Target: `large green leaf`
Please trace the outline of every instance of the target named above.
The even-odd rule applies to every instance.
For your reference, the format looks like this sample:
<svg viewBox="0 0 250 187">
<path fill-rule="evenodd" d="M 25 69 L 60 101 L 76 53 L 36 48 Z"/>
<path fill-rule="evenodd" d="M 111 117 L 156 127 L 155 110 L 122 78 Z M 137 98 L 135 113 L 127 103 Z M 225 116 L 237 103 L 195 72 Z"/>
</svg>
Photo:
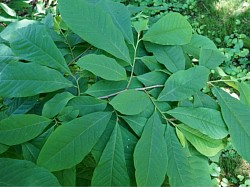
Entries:
<svg viewBox="0 0 250 187">
<path fill-rule="evenodd" d="M 166 129 L 165 136 L 165 138 L 167 146 L 167 158 L 168 162 L 167 167 L 167 173 L 169 180 L 170 185 L 173 186 L 212 186 L 207 184 L 211 184 L 207 161 L 203 158 L 195 157 L 195 156 L 190 154 L 190 153 L 187 146 L 183 148 L 178 139 L 176 135 L 175 130 L 172 126 L 168 125 Z M 192 163 L 194 162 L 195 164 Z"/>
<path fill-rule="evenodd" d="M 128 90 L 119 94 L 112 99 L 110 103 L 114 108 L 116 110 L 123 114 L 130 115 L 135 115 L 140 113 L 145 110 L 150 101 L 149 97 L 143 92 L 141 91 L 132 90 Z"/>
<path fill-rule="evenodd" d="M 188 22 L 185 17 L 178 13 L 168 13 L 167 15 L 162 17 L 159 21 L 154 24 L 143 37 L 143 40 L 162 45 L 183 45 L 189 43 L 191 39 L 192 35 L 192 28 L 190 24 Z"/>
<path fill-rule="evenodd" d="M 59 6 L 60 12 L 65 23 L 77 34 L 89 43 L 96 47 L 106 51 L 116 57 L 129 62 L 131 61 L 128 49 L 124 40 L 123 34 L 122 33 L 117 26 L 113 21 L 114 16 L 110 15 L 108 10 L 105 10 L 103 6 L 103 0 L 93 1 L 71 0 L 69 7 L 68 0 L 59 0 Z M 105 3 L 109 3 L 108 1 Z"/>
<path fill-rule="evenodd" d="M 0 64 L 14 62 L 12 61 L 17 61 L 18 59 L 14 54 L 12 50 L 7 45 L 1 44 L 0 45 L 0 49 L 1 47 L 0 54 Z M 1 67 L 0 65 L 0 69 L 1 71 Z"/>
<path fill-rule="evenodd" d="M 225 59 L 225 57 L 219 50 L 215 49 L 201 49 L 199 61 L 199 64 L 206 67 L 210 69 L 213 69 L 219 66 Z"/>
<path fill-rule="evenodd" d="M 79 118 L 75 119 L 60 126 L 51 134 L 42 149 L 38 158 L 37 163 L 42 166 L 52 171 L 56 171 L 70 168 L 79 163 L 89 153 L 100 137 L 105 129 L 111 116 L 111 112 L 95 112 Z"/>
<path fill-rule="evenodd" d="M 236 99 L 230 96 L 229 94 L 218 88 L 213 88 L 213 92 L 214 94 L 217 98 L 221 107 L 223 117 L 229 130 L 229 133 L 232 139 L 232 144 L 239 154 L 249 162 L 250 162 L 250 151 L 249 147 L 250 137 L 250 124 L 249 126 L 250 118 L 250 107 L 242 103 Z"/>
<path fill-rule="evenodd" d="M 168 77 L 168 75 L 167 74 L 160 71 L 154 71 L 141 75 L 137 76 L 137 79 L 141 82 L 146 86 L 152 86 L 159 85 L 163 85 L 166 81 Z"/>
<path fill-rule="evenodd" d="M 22 114 L 18 115 L 13 115 L 1 121 L 0 122 L 0 143 L 8 145 L 15 145 L 23 143 L 32 139 L 36 137 L 43 132 L 44 129 L 50 124 L 51 120 L 44 117 L 32 114 Z"/>
<path fill-rule="evenodd" d="M 54 43 L 50 36 L 47 32 L 46 28 L 44 25 L 36 24 L 31 24 L 26 27 L 20 28 L 13 32 L 10 41 L 11 48 L 16 55 L 21 58 L 25 60 L 30 61 L 56 69 L 71 74 L 71 73 L 66 63 L 64 58 L 59 50 Z"/>
<path fill-rule="evenodd" d="M 214 156 L 220 151 L 224 148 L 224 146 L 223 141 L 219 139 L 215 139 L 211 138 L 208 136 L 203 134 L 197 130 L 194 129 L 182 124 L 179 124 L 178 127 L 190 143 L 202 154 L 209 157 Z"/>
<path fill-rule="evenodd" d="M 185 68 L 185 61 L 186 61 L 182 48 L 179 46 L 166 46 L 149 43 L 145 43 L 146 49 L 154 54 L 155 57 L 157 61 L 164 65 L 169 71 L 173 73 L 178 71 L 180 70 L 184 70 Z"/>
<path fill-rule="evenodd" d="M 53 118 L 54 117 L 61 112 L 63 108 L 67 105 L 68 101 L 74 97 L 71 93 L 67 92 L 63 92 L 56 95 L 51 99 L 45 103 L 45 104 L 42 111 L 42 115 L 49 118 Z"/>
<path fill-rule="evenodd" d="M 135 43 L 134 42 L 132 30 L 130 18 L 130 13 L 126 6 L 125 5 L 121 3 L 115 2 L 108 0 L 102 0 L 102 4 L 103 10 L 107 12 L 112 18 L 113 22 L 116 26 L 118 28 L 119 28 L 123 35 L 126 40 L 131 44 Z"/>
<path fill-rule="evenodd" d="M 238 87 L 240 94 L 240 100 L 242 103 L 247 105 L 250 106 L 250 85 L 244 82 L 240 82 L 242 83 L 238 83 Z"/>
<path fill-rule="evenodd" d="M 174 117 L 183 123 L 195 129 L 212 138 L 219 139 L 226 137 L 228 135 L 228 131 L 226 126 L 223 120 L 220 112 L 212 109 L 199 107 L 200 108 L 186 107 L 177 107 L 172 110 L 167 111 L 167 113 Z"/>
<path fill-rule="evenodd" d="M 56 177 L 47 170 L 44 168 L 36 166 L 36 165 L 29 161 L 12 159 L 6 158 L 0 158 L 0 164 L 1 168 L 0 173 L 0 186 L 60 186 L 59 182 L 57 181 Z"/>
<path fill-rule="evenodd" d="M 126 80 L 127 78 L 126 72 L 124 68 L 121 66 L 112 58 L 107 57 L 104 55 L 89 54 L 81 58 L 77 63 L 77 65 L 84 69 L 89 71 L 93 73 L 97 76 L 99 76 L 104 79 L 114 81 Z"/>
<path fill-rule="evenodd" d="M 118 123 L 117 123 L 105 148 L 103 152 L 99 162 L 95 169 L 92 180 L 92 185 L 95 186 L 129 186 L 130 184 L 129 176 L 128 176 L 125 159 L 123 144 L 121 131 Z"/>
<path fill-rule="evenodd" d="M 75 109 L 79 110 L 79 115 L 82 116 L 93 112 L 102 111 L 106 108 L 107 104 L 108 103 L 104 100 L 101 100 L 94 97 L 88 96 L 79 96 L 70 100 L 67 106 L 71 106 Z"/>
<path fill-rule="evenodd" d="M 7 97 L 24 97 L 36 95 L 40 93 L 51 92 L 56 90 L 73 86 L 73 84 L 63 77 L 58 71 L 33 63 L 13 63 L 6 65 L 4 69 L 0 73 L 0 96 Z"/>
<path fill-rule="evenodd" d="M 158 98 L 159 101 L 180 101 L 185 99 L 197 92 L 206 85 L 206 83 L 208 80 L 208 76 L 210 72 L 207 68 L 201 66 L 197 66 L 186 70 L 181 70 L 171 75 L 166 82 L 164 88 L 160 94 Z"/>
<path fill-rule="evenodd" d="M 135 171 L 137 186 L 159 186 L 163 183 L 167 169 L 166 156 L 167 156 L 166 149 L 166 144 L 164 138 L 164 129 L 162 125 L 161 120 L 157 112 L 154 112 L 152 116 L 148 120 L 141 137 L 137 144 L 135 148 L 134 157 L 134 161 L 136 172 Z"/>
</svg>

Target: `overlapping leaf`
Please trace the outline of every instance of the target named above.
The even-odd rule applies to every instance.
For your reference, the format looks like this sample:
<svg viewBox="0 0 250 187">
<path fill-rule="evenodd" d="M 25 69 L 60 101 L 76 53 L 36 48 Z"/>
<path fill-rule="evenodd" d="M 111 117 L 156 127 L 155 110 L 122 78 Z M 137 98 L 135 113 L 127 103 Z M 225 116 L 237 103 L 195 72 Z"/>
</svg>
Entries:
<svg viewBox="0 0 250 187">
<path fill-rule="evenodd" d="M 238 87 L 240 94 L 240 101 L 244 104 L 248 104 L 246 105 L 250 106 L 250 85 L 244 82 L 240 82 L 242 83 L 238 83 Z"/>
</svg>

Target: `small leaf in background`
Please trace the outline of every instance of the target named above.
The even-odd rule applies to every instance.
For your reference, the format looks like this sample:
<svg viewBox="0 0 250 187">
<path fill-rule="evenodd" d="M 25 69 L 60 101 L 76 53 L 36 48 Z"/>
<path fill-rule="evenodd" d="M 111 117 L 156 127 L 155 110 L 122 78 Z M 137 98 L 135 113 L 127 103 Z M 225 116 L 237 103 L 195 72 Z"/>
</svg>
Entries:
<svg viewBox="0 0 250 187">
<path fill-rule="evenodd" d="M 16 10 L 11 9 L 8 5 L 4 3 L 0 3 L 0 6 L 9 16 L 16 17 L 17 15 L 15 11 Z"/>
<path fill-rule="evenodd" d="M 244 82 L 240 82 L 239 84 L 238 82 L 238 87 L 240 94 L 240 101 L 244 104 L 248 105 L 250 108 L 250 85 Z"/>
<path fill-rule="evenodd" d="M 59 182 L 62 186 L 75 186 L 76 184 L 76 168 L 74 165 L 74 167 L 67 169 L 52 173 L 57 177 L 57 178 Z"/>
<path fill-rule="evenodd" d="M 184 135 L 189 142 L 202 154 L 209 157 L 214 156 L 225 147 L 222 140 L 218 139 L 214 139 L 209 137 L 210 136 L 205 135 L 198 131 L 183 124 L 179 124 L 178 127 L 180 130 Z"/>
<path fill-rule="evenodd" d="M 63 108 L 67 105 L 68 101 L 74 97 L 71 93 L 67 92 L 63 92 L 63 93 L 56 94 L 53 98 L 46 102 L 43 108 L 42 115 L 48 118 L 52 118 L 54 117 L 61 112 Z"/>
<path fill-rule="evenodd" d="M 183 45 L 189 43 L 191 39 L 192 35 L 192 28 L 190 24 L 188 22 L 185 17 L 178 13 L 169 13 L 158 20 L 146 33 L 143 37 L 143 40 L 162 45 Z"/>
<path fill-rule="evenodd" d="M 186 107 L 177 107 L 172 110 L 167 111 L 168 115 L 169 114 L 183 123 L 195 129 L 212 138 L 217 139 L 221 139 L 227 136 L 228 132 L 227 127 L 222 118 L 222 116 L 220 112 L 212 109 L 199 107 L 200 108 Z"/>
<path fill-rule="evenodd" d="M 71 87 L 74 85 L 61 75 L 62 74 L 55 70 L 44 66 L 38 65 L 34 63 L 11 63 L 6 66 L 0 73 L 0 96 L 9 97 L 24 97 L 36 95 L 42 93 L 50 92 L 64 88 Z"/>
<path fill-rule="evenodd" d="M 147 121 L 147 118 L 139 116 L 122 116 L 122 117 L 135 133 L 140 137 L 143 131 L 145 125 Z"/>
<path fill-rule="evenodd" d="M 91 184 L 93 185 L 91 186 L 130 186 L 130 182 L 129 177 L 127 172 L 123 144 L 121 131 L 118 123 L 117 123 L 111 135 L 110 139 L 107 144 L 97 165 L 94 172 Z"/>
<path fill-rule="evenodd" d="M 109 121 L 111 116 L 111 112 L 95 112 L 73 120 L 69 122 L 65 123 L 57 128 L 49 137 L 42 149 L 37 160 L 37 164 L 46 168 L 52 171 L 57 171 L 70 168 L 79 163 L 91 150 L 101 136 L 107 125 Z"/>
<path fill-rule="evenodd" d="M 67 106 L 72 106 L 74 109 L 79 110 L 79 115 L 82 116 L 86 115 L 87 114 L 99 111 L 101 111 L 105 110 L 106 106 L 107 106 L 107 102 L 105 100 L 101 100 L 94 97 L 88 96 L 79 96 L 70 100 Z"/>
<path fill-rule="evenodd" d="M 229 94 L 222 90 L 214 87 L 212 91 L 218 100 L 221 107 L 222 113 L 223 118 L 227 125 L 229 130 L 229 133 L 232 139 L 232 144 L 233 146 L 241 156 L 249 162 L 250 162 L 250 151 L 249 147 L 250 137 L 250 124 L 249 126 L 250 118 L 250 107 L 247 105 L 243 104 L 238 100 L 230 96 Z"/>
<path fill-rule="evenodd" d="M 59 0 L 59 9 L 62 16 L 64 22 L 71 28 L 73 32 L 77 34 L 83 39 L 92 45 L 105 51 L 106 51 L 114 56 L 127 62 L 131 61 L 128 49 L 124 40 L 123 34 L 114 22 L 114 16 L 110 16 L 110 11 L 105 9 L 102 1 L 96 1 L 92 2 L 79 0 L 71 0 L 70 7 L 67 0 Z M 106 6 L 111 8 L 111 4 Z M 111 1 L 106 3 L 112 3 Z M 78 19 L 82 17 L 84 19 Z"/>
<path fill-rule="evenodd" d="M 174 73 L 180 70 L 184 70 L 185 68 L 185 64 L 186 60 L 182 49 L 180 46 L 167 46 L 159 45 L 151 43 L 145 42 L 145 46 L 148 51 L 153 53 L 157 61 L 165 66 L 170 72 Z"/>
<path fill-rule="evenodd" d="M 47 126 L 51 123 L 51 120 L 47 118 L 33 114 L 21 114 L 19 115 L 13 115 L 1 121 L 0 122 L 0 143 L 8 145 L 15 145 L 20 144 L 33 139 L 43 132 Z"/>
<path fill-rule="evenodd" d="M 204 66 L 210 69 L 213 69 L 220 65 L 226 58 L 225 57 L 219 50 L 211 49 L 201 49 L 199 60 L 199 64 L 202 66 Z"/>
<path fill-rule="evenodd" d="M 13 36 L 9 39 L 11 47 L 11 48 L 16 55 L 21 58 L 25 60 L 30 61 L 59 70 L 63 72 L 63 73 L 67 73 L 71 74 L 71 71 L 69 69 L 63 56 L 55 44 L 51 37 L 47 31 L 45 26 L 37 23 L 38 24 L 31 24 L 25 27 L 16 30 L 10 35 Z"/>
<path fill-rule="evenodd" d="M 77 63 L 78 66 L 80 66 L 80 68 L 87 70 L 93 73 L 97 76 L 99 76 L 104 79 L 109 80 L 115 81 L 126 80 L 127 78 L 126 72 L 125 69 L 116 62 L 115 59 L 107 57 L 108 56 L 102 55 L 90 54 L 81 58 Z"/>
<path fill-rule="evenodd" d="M 0 158 L 0 164 L 1 168 L 0 173 L 0 184 L 4 186 L 60 186 L 59 182 L 58 181 L 54 175 L 44 168 L 36 166 L 35 164 L 29 161 L 24 160 L 20 160 L 5 158 Z"/>
<path fill-rule="evenodd" d="M 140 113 L 146 109 L 147 105 L 151 102 L 147 94 L 142 91 L 131 90 L 127 90 L 119 94 L 112 99 L 110 103 L 114 108 L 116 110 L 123 114 L 130 115 L 135 115 Z"/>
<path fill-rule="evenodd" d="M 201 66 L 197 66 L 186 70 L 181 70 L 171 75 L 167 80 L 164 88 L 160 94 L 158 98 L 159 101 L 180 101 L 185 99 L 191 96 L 205 86 L 207 81 L 208 81 L 208 77 L 210 72 L 207 68 Z"/>
<path fill-rule="evenodd" d="M 163 182 L 166 174 L 167 168 L 166 155 L 167 157 L 166 148 L 166 144 L 164 138 L 164 128 L 162 125 L 161 120 L 157 112 L 154 112 L 148 120 L 141 137 L 137 144 L 135 148 L 134 155 L 134 161 L 136 172 L 135 170 L 136 181 L 138 186 L 160 186 Z"/>
</svg>

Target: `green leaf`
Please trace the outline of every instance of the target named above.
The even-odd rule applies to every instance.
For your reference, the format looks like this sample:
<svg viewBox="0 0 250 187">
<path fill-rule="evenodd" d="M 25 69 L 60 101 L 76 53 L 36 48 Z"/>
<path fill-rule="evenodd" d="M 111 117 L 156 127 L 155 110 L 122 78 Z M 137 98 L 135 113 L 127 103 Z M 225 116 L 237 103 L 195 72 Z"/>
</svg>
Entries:
<svg viewBox="0 0 250 187">
<path fill-rule="evenodd" d="M 165 46 L 149 43 L 145 43 L 145 46 L 148 51 L 153 53 L 157 61 L 165 66 L 170 72 L 174 73 L 180 70 L 184 70 L 185 68 L 185 61 L 186 61 L 182 48 L 179 46 Z"/>
<path fill-rule="evenodd" d="M 125 157 L 124 152 L 122 137 L 121 131 L 118 123 L 116 125 L 106 146 L 103 152 L 99 162 L 95 169 L 92 180 L 92 186 L 129 186 L 130 182 L 126 167 Z"/>
<path fill-rule="evenodd" d="M 0 154 L 1 154 L 8 150 L 9 148 L 9 146 L 5 145 L 0 143 Z"/>
<path fill-rule="evenodd" d="M 73 109 L 75 108 L 71 106 L 67 106 L 63 108 L 62 111 L 61 110 L 57 117 L 59 120 L 65 122 L 70 121 L 74 119 L 78 116 L 79 116 L 79 110 L 75 109 Z"/>
<path fill-rule="evenodd" d="M 15 17 L 17 16 L 16 12 L 7 5 L 4 3 L 0 3 L 0 7 L 10 16 Z"/>
<path fill-rule="evenodd" d="M 6 63 L 8 63 L 18 61 L 18 58 L 16 57 L 11 49 L 11 47 L 10 49 L 7 45 L 1 44 L 0 45 L 0 49 L 1 47 L 0 54 L 0 61 L 2 65 L 0 65 L 0 68 L 1 70 L 1 66 Z"/>
<path fill-rule="evenodd" d="M 86 92 L 88 94 L 96 97 L 100 97 L 105 96 L 125 90 L 126 87 L 128 83 L 127 81 L 111 81 L 101 80 L 90 86 Z"/>
<path fill-rule="evenodd" d="M 219 106 L 218 108 L 218 105 L 214 99 L 208 95 L 203 93 L 204 92 L 196 92 L 194 95 L 194 107 L 202 107 L 209 108 L 213 109 L 218 110 Z"/>
<path fill-rule="evenodd" d="M 141 58 L 142 62 L 146 65 L 148 69 L 152 71 L 157 70 L 164 69 L 164 66 L 157 62 L 156 58 L 154 57 L 156 56 L 144 56 L 142 57 Z"/>
<path fill-rule="evenodd" d="M 43 132 L 46 127 L 52 122 L 48 119 L 44 117 L 33 114 L 21 114 L 19 115 L 13 115 L 7 118 L 0 121 L 0 143 L 8 145 L 15 145 L 20 144 L 33 139 Z"/>
<path fill-rule="evenodd" d="M 141 137 L 137 144 L 135 148 L 134 157 L 134 161 L 136 172 L 135 171 L 137 186 L 159 186 L 163 183 L 167 169 L 166 158 L 167 155 L 166 150 L 166 145 L 163 134 L 164 134 L 164 130 L 162 125 L 161 120 L 157 112 L 154 112 L 152 116 L 148 120 Z"/>
<path fill-rule="evenodd" d="M 124 37 L 130 44 L 134 44 L 133 33 L 132 33 L 130 17 L 130 13 L 126 6 L 124 4 L 115 2 L 108 0 L 102 0 L 102 4 L 103 10 L 107 12 L 112 18 L 113 22 L 116 26 L 122 33 Z"/>
<path fill-rule="evenodd" d="M 24 97 L 36 95 L 40 93 L 50 92 L 64 88 L 71 87 L 74 85 L 63 77 L 58 71 L 33 63 L 11 63 L 6 66 L 0 73 L 0 96 L 7 97 Z"/>
<path fill-rule="evenodd" d="M 159 101 L 180 101 L 185 99 L 191 96 L 205 86 L 207 81 L 208 81 L 208 77 L 210 72 L 207 68 L 201 66 L 197 66 L 186 70 L 181 70 L 171 75 L 166 82 L 164 88 L 160 94 L 158 98 Z"/>
<path fill-rule="evenodd" d="M 29 161 L 12 159 L 6 158 L 0 158 L 0 163 L 1 167 L 0 174 L 0 185 L 3 186 L 60 186 L 59 182 L 57 181 L 56 177 L 47 170 L 41 167 L 36 166 L 36 165 Z"/>
<path fill-rule="evenodd" d="M 112 114 L 108 112 L 95 112 L 79 118 L 77 118 L 58 127 L 49 137 L 42 149 L 37 160 L 37 164 L 46 168 L 52 171 L 56 171 L 70 168 L 77 164 L 81 162 L 84 157 L 89 153 L 100 137 L 105 129 Z"/>
<path fill-rule="evenodd" d="M 186 45 L 182 46 L 185 52 L 193 56 L 198 59 L 200 55 L 201 49 L 207 49 L 216 50 L 217 48 L 213 41 L 211 40 L 207 37 L 201 35 L 195 34 L 193 34 L 190 42 Z"/>
<path fill-rule="evenodd" d="M 147 118 L 139 116 L 122 116 L 122 117 L 134 132 L 140 137 L 143 131 L 145 125 L 147 121 Z"/>
<path fill-rule="evenodd" d="M 169 114 L 183 123 L 195 129 L 212 138 L 217 139 L 221 139 L 227 136 L 228 135 L 228 131 L 226 126 L 219 111 L 207 108 L 201 108 L 203 107 L 198 108 L 188 107 L 177 107 L 172 110 L 167 111 L 168 115 Z"/>
<path fill-rule="evenodd" d="M 141 82 L 146 86 L 152 86 L 159 85 L 163 85 L 166 81 L 168 77 L 165 73 L 158 71 L 154 71 L 141 75 L 137 76 L 137 79 Z"/>
<path fill-rule="evenodd" d="M 68 67 L 64 58 L 59 50 L 54 43 L 47 31 L 45 26 L 43 25 L 35 24 L 31 24 L 26 27 L 20 28 L 13 32 L 9 41 L 10 41 L 11 48 L 16 55 L 21 58 L 25 60 L 30 61 L 46 66 L 51 67 L 55 69 L 60 70 L 65 73 L 65 72 L 71 74 L 71 73 Z"/>
<path fill-rule="evenodd" d="M 216 49 L 201 49 L 200 53 L 199 64 L 202 66 L 204 66 L 210 69 L 213 69 L 217 67 L 225 60 L 225 56 L 219 51 Z"/>
<path fill-rule="evenodd" d="M 202 154 L 209 157 L 214 156 L 220 151 L 224 148 L 224 146 L 223 141 L 219 139 L 215 139 L 211 138 L 210 137 L 199 132 L 199 131 L 182 124 L 179 124 L 178 127 L 184 135 L 189 142 Z"/>
<path fill-rule="evenodd" d="M 240 82 L 239 84 L 238 82 L 238 87 L 240 94 L 240 100 L 242 103 L 247 105 L 250 106 L 250 85 L 244 82 Z"/>
<path fill-rule="evenodd" d="M 71 106 L 75 109 L 79 110 L 79 115 L 82 116 L 93 112 L 102 111 L 106 108 L 107 104 L 108 103 L 104 100 L 101 100 L 94 97 L 88 96 L 79 96 L 70 100 L 67 106 Z"/>
<path fill-rule="evenodd" d="M 81 58 L 77 63 L 78 66 L 80 66 L 80 68 L 87 70 L 93 73 L 97 76 L 99 76 L 104 79 L 109 80 L 115 81 L 126 80 L 127 78 L 126 72 L 124 68 L 121 66 L 112 58 L 107 57 L 104 55 L 89 54 Z"/>
<path fill-rule="evenodd" d="M 57 177 L 57 178 L 59 182 L 62 186 L 76 186 L 76 168 L 74 167 L 67 169 L 52 173 Z"/>
<path fill-rule="evenodd" d="M 68 101 L 74 97 L 71 93 L 67 92 L 63 92 L 63 93 L 56 94 L 53 98 L 46 102 L 44 106 L 42 111 L 42 115 L 48 118 L 52 118 L 54 117 L 61 112 L 66 105 L 67 105 Z"/>
<path fill-rule="evenodd" d="M 35 163 L 38 157 L 40 151 L 41 150 L 32 144 L 27 142 L 22 144 L 21 143 L 22 149 L 22 154 L 24 159 L 32 162 Z"/>
<path fill-rule="evenodd" d="M 114 108 L 116 110 L 123 114 L 130 115 L 135 115 L 140 113 L 145 110 L 147 106 L 150 102 L 150 100 L 146 94 L 145 93 L 141 91 L 132 90 L 128 90 L 119 94 L 113 98 L 109 104 L 111 104 Z"/>
<path fill-rule="evenodd" d="M 192 35 L 192 28 L 190 24 L 188 22 L 185 17 L 178 13 L 168 13 L 168 14 L 164 16 L 149 29 L 147 33 L 143 36 L 143 40 L 162 45 L 183 45 L 189 43 L 191 39 Z"/>
<path fill-rule="evenodd" d="M 227 93 L 222 90 L 214 87 L 212 91 L 217 98 L 221 107 L 222 113 L 223 118 L 227 125 L 229 130 L 229 133 L 232 139 L 232 144 L 233 146 L 241 156 L 249 162 L 250 162 L 250 151 L 249 147 L 250 137 L 250 127 L 249 123 L 250 119 L 250 107 L 241 103 L 241 102 L 236 99 L 232 97 Z"/>
<path fill-rule="evenodd" d="M 112 16 L 104 9 L 103 4 L 103 0 L 97 1 L 92 1 L 72 0 L 70 6 L 69 5 L 67 0 L 59 0 L 59 7 L 63 20 L 72 30 L 73 32 L 77 34 L 90 44 L 107 52 L 115 56 L 116 57 L 126 61 L 127 62 L 131 62 L 130 58 L 129 51 L 127 47 L 122 33 L 117 26 L 113 21 Z"/>
</svg>

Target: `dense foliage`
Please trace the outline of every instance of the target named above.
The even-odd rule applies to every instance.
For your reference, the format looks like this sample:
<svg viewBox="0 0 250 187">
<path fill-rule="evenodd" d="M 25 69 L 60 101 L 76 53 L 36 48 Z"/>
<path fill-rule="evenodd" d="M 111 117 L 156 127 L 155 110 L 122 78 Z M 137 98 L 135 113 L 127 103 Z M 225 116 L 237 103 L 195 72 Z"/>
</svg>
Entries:
<svg viewBox="0 0 250 187">
<path fill-rule="evenodd" d="M 211 40 L 206 37 L 193 33 L 191 25 L 181 14 L 172 12 L 162 16 L 159 20 L 150 22 L 140 17 L 134 18 L 132 24 L 129 10 L 122 4 L 108 0 L 70 0 L 59 0 L 58 8 L 61 14 L 54 17 L 48 15 L 40 21 L 26 19 L 9 24 L 0 34 L 0 94 L 2 102 L 0 116 L 0 185 L 8 186 L 133 186 L 212 186 L 208 160 L 223 150 L 229 137 L 234 147 L 243 158 L 250 162 L 250 151 L 249 147 L 250 135 L 250 85 L 246 82 L 224 78 L 214 81 L 214 70 L 225 61 L 225 57 Z M 219 87 L 221 81 L 231 85 L 240 92 L 240 101 Z"/>
</svg>

